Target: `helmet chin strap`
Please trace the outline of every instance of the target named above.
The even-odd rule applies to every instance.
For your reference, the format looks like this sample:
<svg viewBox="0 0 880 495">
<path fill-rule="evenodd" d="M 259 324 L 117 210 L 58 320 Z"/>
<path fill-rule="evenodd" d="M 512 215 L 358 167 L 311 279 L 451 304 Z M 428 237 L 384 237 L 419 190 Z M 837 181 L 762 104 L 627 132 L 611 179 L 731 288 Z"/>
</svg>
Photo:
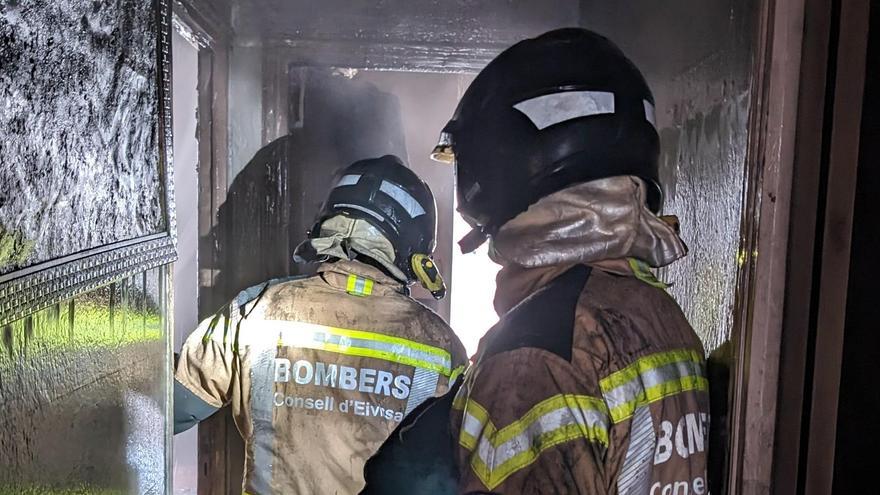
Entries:
<svg viewBox="0 0 880 495">
<path fill-rule="evenodd" d="M 489 236 L 485 233 L 481 227 L 475 227 L 458 242 L 459 246 L 463 254 L 467 254 L 473 252 L 488 240 Z"/>
</svg>

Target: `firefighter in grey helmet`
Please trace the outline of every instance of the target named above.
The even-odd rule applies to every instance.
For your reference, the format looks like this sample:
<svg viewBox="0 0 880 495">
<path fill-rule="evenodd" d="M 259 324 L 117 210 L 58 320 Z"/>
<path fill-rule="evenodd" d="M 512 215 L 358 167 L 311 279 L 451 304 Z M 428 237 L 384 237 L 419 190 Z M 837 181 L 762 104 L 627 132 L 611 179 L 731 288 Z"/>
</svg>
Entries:
<svg viewBox="0 0 880 495">
<path fill-rule="evenodd" d="M 185 342 L 175 370 L 175 432 L 183 431 L 228 404 L 246 446 L 244 492 L 257 495 L 276 494 L 358 493 L 364 486 L 363 465 L 408 413 L 427 400 L 444 394 L 460 375 L 467 360 L 461 342 L 441 318 L 409 296 L 408 286 L 419 282 L 437 298 L 444 296 L 446 288 L 431 257 L 435 245 L 436 215 L 434 199 L 429 187 L 396 157 L 389 155 L 354 163 L 339 174 L 307 239 L 294 254 L 299 261 L 320 263 L 315 276 L 271 280 L 242 291 L 228 306 L 201 323 Z"/>
</svg>

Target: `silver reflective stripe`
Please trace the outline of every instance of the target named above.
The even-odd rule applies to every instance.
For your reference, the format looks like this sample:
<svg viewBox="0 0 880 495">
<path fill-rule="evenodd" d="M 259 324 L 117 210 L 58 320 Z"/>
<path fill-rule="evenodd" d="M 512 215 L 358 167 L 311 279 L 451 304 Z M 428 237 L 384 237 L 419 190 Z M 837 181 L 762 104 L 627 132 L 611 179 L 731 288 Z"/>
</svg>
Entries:
<svg viewBox="0 0 880 495">
<path fill-rule="evenodd" d="M 442 349 L 434 348 L 434 353 L 424 349 L 430 347 L 414 343 L 408 346 L 404 339 L 363 331 L 342 329 L 302 322 L 271 320 L 260 321 L 260 328 L 249 328 L 247 333 L 243 332 L 239 337 L 239 345 L 276 345 L 281 341 L 283 345 L 304 348 L 308 348 L 364 357 L 370 357 L 437 371 L 448 377 L 451 373 L 451 355 Z"/>
<path fill-rule="evenodd" d="M 631 425 L 629 444 L 618 480 L 618 491 L 620 495 L 641 495 L 649 492 L 654 451 L 656 446 L 656 436 L 650 411 L 650 406 L 645 405 L 638 408 L 634 413 Z"/>
<path fill-rule="evenodd" d="M 465 412 L 464 417 L 461 428 L 463 431 L 475 439 L 480 438 L 480 435 L 485 425 L 480 419 L 466 411 Z"/>
<path fill-rule="evenodd" d="M 641 372 L 637 378 L 604 393 L 604 397 L 611 411 L 632 401 L 644 399 L 645 390 L 672 381 L 676 381 L 686 377 L 700 377 L 704 376 L 701 364 L 689 360 L 671 363 Z"/>
<path fill-rule="evenodd" d="M 405 209 L 411 218 L 415 218 L 426 213 L 422 205 L 408 192 L 395 184 L 385 181 L 383 181 L 380 186 L 380 191 L 390 196 Z"/>
<path fill-rule="evenodd" d="M 647 100 L 643 100 L 644 107 L 646 120 L 650 123 L 656 128 L 655 108 L 653 104 Z"/>
<path fill-rule="evenodd" d="M 606 402 L 610 410 L 614 410 L 616 408 L 624 405 L 631 401 L 642 398 L 644 388 L 637 378 L 624 384 L 614 389 L 603 394 Z"/>
<path fill-rule="evenodd" d="M 406 406 L 404 415 L 407 415 L 426 400 L 434 396 L 440 376 L 438 372 L 422 368 L 415 368 L 412 379 L 411 390 Z"/>
<path fill-rule="evenodd" d="M 566 91 L 536 97 L 517 103 L 514 107 L 528 117 L 537 128 L 541 130 L 558 123 L 578 118 L 604 114 L 613 114 L 615 110 L 615 98 L 613 93 L 596 91 Z"/>
<path fill-rule="evenodd" d="M 573 409 L 569 407 L 565 407 L 548 412 L 531 423 L 520 433 L 495 448 L 485 435 L 480 440 L 477 452 L 480 459 L 491 472 L 520 453 L 535 449 L 539 444 L 539 437 L 552 433 L 569 425 L 578 424 L 585 428 L 593 428 L 599 426 L 607 431 L 608 425 L 608 417 L 603 413 L 595 410 Z"/>
<path fill-rule="evenodd" d="M 253 431 L 254 458 L 252 476 L 250 480 L 250 485 L 254 492 L 262 494 L 271 494 L 275 434 L 273 422 L 275 350 L 270 341 L 267 345 L 251 349 L 251 366 L 249 371 L 251 380 L 250 403 L 252 415 Z"/>
<path fill-rule="evenodd" d="M 361 179 L 361 175 L 350 174 L 342 177 L 338 182 L 335 187 L 339 187 L 355 185 Z"/>
</svg>

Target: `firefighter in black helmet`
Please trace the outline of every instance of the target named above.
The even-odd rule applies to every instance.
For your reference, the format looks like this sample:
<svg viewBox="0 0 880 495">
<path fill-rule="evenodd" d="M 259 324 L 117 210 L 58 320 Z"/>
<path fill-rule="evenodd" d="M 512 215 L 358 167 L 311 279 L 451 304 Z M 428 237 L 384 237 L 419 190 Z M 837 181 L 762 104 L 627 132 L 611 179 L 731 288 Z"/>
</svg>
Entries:
<svg viewBox="0 0 880 495">
<path fill-rule="evenodd" d="M 489 239 L 491 259 L 502 265 L 494 303 L 501 320 L 482 339 L 476 360 L 455 398 L 451 420 L 458 445 L 459 489 L 461 493 L 547 494 L 590 493 L 652 494 L 679 492 L 706 493 L 708 405 L 703 346 L 679 308 L 650 269 L 670 264 L 687 254 L 674 220 L 658 216 L 662 197 L 658 174 L 659 141 L 654 118 L 654 99 L 641 73 L 611 41 L 589 30 L 560 29 L 521 42 L 504 51 L 475 78 L 443 132 L 432 157 L 456 165 L 459 211 L 474 229 L 460 244 L 468 252 Z"/>
<path fill-rule="evenodd" d="M 175 432 L 183 431 L 229 403 L 246 444 L 245 492 L 253 494 L 284 493 L 358 493 L 364 485 L 363 466 L 404 417 L 428 399 L 445 394 L 465 367 L 466 355 L 462 344 L 441 318 L 408 296 L 408 286 L 419 281 L 438 298 L 446 291 L 431 257 L 435 245 L 436 217 L 434 198 L 428 186 L 397 158 L 391 155 L 357 162 L 340 172 L 307 240 L 295 250 L 298 261 L 321 262 L 316 276 L 272 280 L 245 290 L 229 306 L 201 324 L 184 345 L 175 372 Z"/>
</svg>

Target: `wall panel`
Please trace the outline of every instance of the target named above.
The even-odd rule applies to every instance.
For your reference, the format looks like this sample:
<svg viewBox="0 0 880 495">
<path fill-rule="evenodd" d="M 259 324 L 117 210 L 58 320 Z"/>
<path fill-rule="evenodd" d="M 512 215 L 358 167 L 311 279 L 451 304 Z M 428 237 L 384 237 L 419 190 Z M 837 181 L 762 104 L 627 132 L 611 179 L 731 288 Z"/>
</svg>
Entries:
<svg viewBox="0 0 880 495">
<path fill-rule="evenodd" d="M 165 302 L 163 289 L 165 268 L 158 268 L 130 277 L 43 310 L 0 328 L 0 494 L 45 493 L 163 493 L 166 480 L 165 409 L 168 401 L 166 382 L 170 367 L 166 351 Z"/>
<path fill-rule="evenodd" d="M 166 493 L 170 455 L 169 404 L 170 346 L 167 264 L 174 260 L 176 240 L 171 163 L 170 54 L 171 0 L 82 1 L 49 2 L 18 0 L 0 2 L 0 494 L 87 493 Z"/>
</svg>

